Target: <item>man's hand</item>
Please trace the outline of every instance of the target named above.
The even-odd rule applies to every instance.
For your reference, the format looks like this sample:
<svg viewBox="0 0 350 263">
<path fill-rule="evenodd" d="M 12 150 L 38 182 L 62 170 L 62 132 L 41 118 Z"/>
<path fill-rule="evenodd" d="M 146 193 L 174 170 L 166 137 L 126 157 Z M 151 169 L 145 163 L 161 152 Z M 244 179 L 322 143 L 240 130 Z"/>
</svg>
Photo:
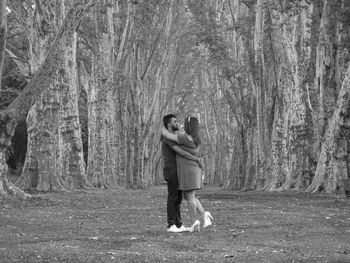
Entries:
<svg viewBox="0 0 350 263">
<path fill-rule="evenodd" d="M 200 168 L 203 168 L 204 166 L 204 162 L 203 158 L 199 158 L 199 159 L 198 163 Z"/>
</svg>

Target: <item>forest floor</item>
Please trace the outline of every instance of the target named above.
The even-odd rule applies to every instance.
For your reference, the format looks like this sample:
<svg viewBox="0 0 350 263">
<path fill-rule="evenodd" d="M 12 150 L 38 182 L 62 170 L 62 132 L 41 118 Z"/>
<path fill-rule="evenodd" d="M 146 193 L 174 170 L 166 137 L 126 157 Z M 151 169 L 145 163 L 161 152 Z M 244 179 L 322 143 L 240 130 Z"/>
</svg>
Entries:
<svg viewBox="0 0 350 263">
<path fill-rule="evenodd" d="M 212 226 L 195 233 L 183 233 L 175 234 L 166 232 L 166 186 L 160 186 L 142 190 L 100 190 L 71 193 L 59 193 L 37 194 L 31 199 L 26 201 L 12 200 L 0 200 L 0 262 L 74 262 L 200 262 L 350 262 L 350 199 L 338 199 L 334 196 L 289 192 L 280 193 L 252 192 L 241 193 L 207 187 L 197 194 L 206 210 L 210 211 L 215 220 Z M 184 201 L 182 208 L 183 221 L 189 225 L 187 206 Z"/>
</svg>

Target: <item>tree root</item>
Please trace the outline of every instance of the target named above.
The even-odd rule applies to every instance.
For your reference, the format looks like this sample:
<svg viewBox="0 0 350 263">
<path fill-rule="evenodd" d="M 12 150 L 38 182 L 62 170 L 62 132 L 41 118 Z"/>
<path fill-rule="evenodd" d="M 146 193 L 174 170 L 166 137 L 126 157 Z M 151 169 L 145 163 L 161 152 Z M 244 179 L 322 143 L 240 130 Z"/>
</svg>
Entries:
<svg viewBox="0 0 350 263">
<path fill-rule="evenodd" d="M 24 192 L 24 191 L 17 187 L 13 184 L 6 178 L 4 178 L 4 179 L 0 181 L 0 196 L 7 196 L 11 195 L 16 196 L 23 199 L 26 199 L 31 197 L 32 196 L 28 194 Z"/>
</svg>

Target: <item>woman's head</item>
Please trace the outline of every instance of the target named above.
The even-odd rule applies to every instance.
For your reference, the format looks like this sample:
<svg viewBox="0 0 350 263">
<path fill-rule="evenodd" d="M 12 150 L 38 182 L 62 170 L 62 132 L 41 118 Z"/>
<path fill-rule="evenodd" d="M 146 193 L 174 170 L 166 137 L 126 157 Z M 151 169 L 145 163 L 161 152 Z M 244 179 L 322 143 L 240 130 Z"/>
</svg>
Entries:
<svg viewBox="0 0 350 263">
<path fill-rule="evenodd" d="M 189 116 L 191 117 L 186 118 L 184 124 L 184 129 L 187 134 L 192 136 L 194 142 L 197 146 L 200 144 L 199 131 L 199 122 L 197 118 L 195 117 Z"/>
</svg>

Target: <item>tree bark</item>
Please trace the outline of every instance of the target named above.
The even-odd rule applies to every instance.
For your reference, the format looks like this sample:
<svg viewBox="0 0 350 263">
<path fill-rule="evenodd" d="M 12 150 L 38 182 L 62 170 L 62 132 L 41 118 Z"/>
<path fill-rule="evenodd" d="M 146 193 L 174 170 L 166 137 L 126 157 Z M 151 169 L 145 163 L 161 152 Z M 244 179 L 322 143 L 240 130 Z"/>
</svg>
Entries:
<svg viewBox="0 0 350 263">
<path fill-rule="evenodd" d="M 0 93 L 1 95 L 2 85 L 2 75 L 4 60 L 6 46 L 7 36 L 7 21 L 6 12 L 7 0 L 0 0 Z"/>
<path fill-rule="evenodd" d="M 87 180 L 85 169 L 85 163 L 83 155 L 83 150 L 78 106 L 79 94 L 76 57 L 76 49 L 77 37 L 75 32 L 72 36 L 70 45 L 66 47 L 62 55 L 62 65 L 58 72 L 58 86 L 60 90 L 61 105 L 59 113 L 58 124 L 59 143 L 58 148 L 62 157 L 61 169 L 62 177 L 66 185 L 68 185 L 69 189 L 84 188 L 91 186 Z"/>
<path fill-rule="evenodd" d="M 27 116 L 27 129 L 28 139 L 26 156 L 21 177 L 17 180 L 16 185 L 22 189 L 34 188 L 41 191 L 64 189 L 64 186 L 60 183 L 62 174 L 60 170 L 62 162 L 62 157 L 59 153 L 58 119 L 60 104 L 60 91 L 57 77 L 52 83 L 50 88 L 45 90 L 41 95 L 37 102 L 32 106 Z M 51 44 L 55 37 L 64 18 L 64 5 L 55 1 L 42 1 L 38 0 L 35 4 L 33 9 L 29 9 L 28 26 L 29 30 L 26 32 L 29 43 L 29 48 L 28 52 L 30 71 L 29 75 L 33 76 L 45 59 L 49 50 Z"/>
<path fill-rule="evenodd" d="M 16 126 L 18 121 L 25 118 L 33 102 L 37 100 L 44 90 L 49 87 L 60 68 L 62 57 L 65 48 L 71 44 L 72 38 L 76 31 L 80 23 L 82 18 L 90 7 L 92 2 L 91 0 L 76 0 L 73 3 L 65 18 L 45 60 L 33 78 L 19 95 L 5 110 L 0 113 L 0 121 L 1 125 L 0 134 L 0 156 L 4 156 L 4 153 L 9 146 Z M 0 170 L 3 172 L 0 174 L 2 185 L 1 193 L 10 193 L 7 189 L 14 188 L 7 178 L 8 175 L 5 168 L 7 165 L 3 157 L 0 163 Z M 20 196 L 25 196 L 25 192 L 21 192 Z"/>
<path fill-rule="evenodd" d="M 59 68 L 53 76 L 49 89 L 45 90 L 38 101 L 32 107 L 27 117 L 28 137 L 28 147 L 23 172 L 16 185 L 23 189 L 34 188 L 41 191 L 54 190 L 65 190 L 77 188 L 83 188 L 88 185 L 86 181 L 78 112 L 78 91 L 76 57 L 76 34 L 72 35 L 68 44 L 62 51 L 61 60 L 57 62 Z M 46 56 L 55 35 L 65 16 L 65 7 L 63 2 L 36 1 L 36 8 L 31 19 L 31 30 L 29 37 L 31 45 L 29 57 L 32 73 L 36 72 Z"/>
<path fill-rule="evenodd" d="M 287 158 L 286 154 L 285 140 L 286 142 L 285 135 L 286 137 L 284 126 L 285 121 L 283 111 L 284 113 L 283 103 L 277 99 L 276 104 L 274 111 L 274 120 L 272 130 L 271 146 L 272 166 L 271 172 L 270 181 L 267 185 L 267 190 L 272 191 L 278 189 L 285 182 L 286 172 L 283 164 Z"/>
<path fill-rule="evenodd" d="M 283 160 L 287 162 L 287 171 L 285 181 L 280 190 L 288 190 L 292 188 L 299 190 L 303 189 L 302 180 L 304 165 L 304 161 L 307 155 L 304 148 L 305 144 L 306 126 L 306 106 L 303 99 L 303 91 L 300 82 L 300 70 L 299 65 L 300 55 L 298 51 L 298 43 L 302 42 L 301 36 L 300 32 L 304 32 L 302 14 L 300 14 L 291 18 L 290 30 L 286 29 L 287 25 L 283 25 L 283 36 L 286 58 L 286 64 L 292 81 L 287 84 L 291 87 L 288 89 L 284 89 L 284 95 L 283 99 L 286 103 L 284 108 L 286 112 L 288 129 L 286 132 L 288 133 L 287 140 L 287 146 L 288 158 Z M 287 32 L 292 31 L 291 34 Z"/>
<path fill-rule="evenodd" d="M 95 54 L 93 64 L 94 84 L 91 91 L 88 93 L 89 117 L 89 146 L 87 174 L 89 180 L 94 186 L 104 188 L 115 187 L 117 183 L 115 177 L 118 173 L 118 165 L 116 116 L 117 101 L 115 96 L 114 87 L 114 29 L 113 21 L 114 5 L 112 0 L 102 0 L 96 6 L 94 12 L 94 19 L 96 36 L 95 49 Z"/>
<path fill-rule="evenodd" d="M 336 159 L 331 159 L 334 151 L 335 141 L 329 137 L 333 137 L 334 123 L 334 113 L 339 97 L 338 93 L 340 86 L 338 78 L 340 69 L 338 63 L 338 58 L 339 54 L 337 51 L 339 47 L 339 37 L 341 24 L 339 18 L 342 4 L 342 0 L 332 1 L 324 0 L 322 15 L 320 23 L 320 29 L 319 40 L 316 53 L 315 87 L 318 91 L 317 96 L 318 100 L 314 112 L 314 124 L 316 148 L 316 156 L 318 156 L 318 160 L 314 178 L 308 190 L 312 191 L 325 190 L 328 192 L 335 192 L 340 183 L 335 174 L 331 172 L 334 168 L 332 162 Z M 339 167 L 341 161 L 335 161 Z"/>
<path fill-rule="evenodd" d="M 256 133 L 257 137 L 253 137 L 256 144 L 256 151 L 254 151 L 255 157 L 255 170 L 251 179 L 249 189 L 253 190 L 258 188 L 262 188 L 263 184 L 262 181 L 265 177 L 266 164 L 265 139 L 265 131 L 264 96 L 265 90 L 263 78 L 264 78 L 263 73 L 264 74 L 263 70 L 265 66 L 264 63 L 264 47 L 263 43 L 264 35 L 264 0 L 258 0 L 256 4 L 256 12 L 254 34 L 254 65 L 252 65 L 252 80 L 251 80 L 254 91 L 255 98 L 256 102 Z"/>
<path fill-rule="evenodd" d="M 321 150 L 318 164 L 316 169 L 316 173 L 313 181 L 308 190 L 314 192 L 324 190 L 327 192 L 334 192 L 338 191 L 344 194 L 343 181 L 348 178 L 349 170 L 350 125 L 350 64 L 348 69 L 338 96 L 337 101 L 336 108 L 327 128 Z"/>
<path fill-rule="evenodd" d="M 317 91 L 317 104 L 314 110 L 314 118 L 315 138 L 320 148 L 327 126 L 327 121 L 332 115 L 336 101 L 337 96 L 340 86 L 336 78 L 339 70 L 337 63 L 337 51 L 339 47 L 339 28 L 340 24 L 339 20 L 342 0 L 338 0 L 334 1 L 324 0 L 323 5 L 322 16 L 320 22 L 320 30 L 317 48 L 316 49 L 315 81 L 315 88 Z"/>
</svg>

